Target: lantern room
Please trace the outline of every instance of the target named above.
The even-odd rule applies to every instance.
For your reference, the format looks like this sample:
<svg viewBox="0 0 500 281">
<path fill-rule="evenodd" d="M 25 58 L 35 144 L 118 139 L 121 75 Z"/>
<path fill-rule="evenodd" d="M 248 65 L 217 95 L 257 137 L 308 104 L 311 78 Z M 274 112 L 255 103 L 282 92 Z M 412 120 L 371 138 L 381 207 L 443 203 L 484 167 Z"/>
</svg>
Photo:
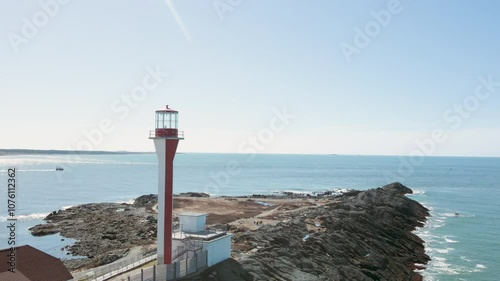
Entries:
<svg viewBox="0 0 500 281">
<path fill-rule="evenodd" d="M 182 131 L 180 136 L 178 130 L 178 111 L 172 109 L 167 105 L 165 109 L 161 109 L 156 111 L 155 125 L 155 131 L 151 133 L 150 138 L 177 138 L 182 139 Z"/>
</svg>

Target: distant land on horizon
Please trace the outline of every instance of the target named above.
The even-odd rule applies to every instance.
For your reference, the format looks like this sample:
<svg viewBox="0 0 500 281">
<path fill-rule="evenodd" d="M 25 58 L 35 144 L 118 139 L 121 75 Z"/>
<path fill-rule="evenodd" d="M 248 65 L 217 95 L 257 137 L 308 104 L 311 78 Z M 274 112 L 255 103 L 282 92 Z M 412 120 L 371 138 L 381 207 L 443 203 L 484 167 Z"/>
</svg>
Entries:
<svg viewBox="0 0 500 281">
<path fill-rule="evenodd" d="M 119 151 L 93 151 L 71 150 L 50 150 L 28 149 L 0 149 L 0 156 L 17 155 L 48 155 L 55 154 L 53 155 L 68 154 L 74 154 L 95 155 L 99 155 L 120 154 L 150 154 L 155 152 L 141 152 Z"/>
</svg>

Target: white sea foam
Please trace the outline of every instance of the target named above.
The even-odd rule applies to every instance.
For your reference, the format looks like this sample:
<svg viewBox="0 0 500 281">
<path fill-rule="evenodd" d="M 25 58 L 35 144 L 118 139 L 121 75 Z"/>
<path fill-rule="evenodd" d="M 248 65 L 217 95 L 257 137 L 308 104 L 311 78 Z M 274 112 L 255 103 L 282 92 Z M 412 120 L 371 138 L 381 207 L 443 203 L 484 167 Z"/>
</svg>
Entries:
<svg viewBox="0 0 500 281">
<path fill-rule="evenodd" d="M 436 280 L 432 279 L 438 276 L 447 275 L 457 275 L 467 273 L 481 272 L 481 269 L 455 265 L 449 264 L 442 260 L 440 260 L 431 262 L 427 268 L 427 270 L 422 273 L 424 280 Z"/>
<path fill-rule="evenodd" d="M 425 229 L 430 231 L 431 230 L 442 227 L 444 226 L 446 221 L 444 219 L 436 217 L 430 217 L 427 222 L 424 226 Z"/>
<path fill-rule="evenodd" d="M 412 194 L 409 195 L 425 195 L 426 193 L 426 191 L 424 190 L 418 190 L 414 189 Z"/>
<path fill-rule="evenodd" d="M 440 223 L 436 222 L 428 227 L 431 229 L 434 229 L 443 227 L 445 225 L 444 223 Z"/>
<path fill-rule="evenodd" d="M 430 263 L 433 265 L 433 266 L 441 268 L 446 268 L 447 270 L 450 265 L 449 263 L 446 263 L 446 258 L 440 257 L 434 257 L 433 259 L 434 261 Z"/>
<path fill-rule="evenodd" d="M 414 272 L 418 273 L 422 273 L 426 270 L 424 269 L 428 266 L 426 264 L 422 264 L 417 263 L 413 264 L 416 266 L 414 267 L 425 268 L 423 269 L 414 269 Z"/>
<path fill-rule="evenodd" d="M 430 281 L 439 280 L 439 276 L 448 275 L 456 275 L 474 272 L 478 272 L 485 269 L 458 265 L 451 262 L 446 258 L 452 258 L 452 253 L 450 253 L 456 249 L 445 246 L 451 243 L 459 243 L 457 237 L 450 235 L 436 235 L 435 229 L 445 226 L 448 221 L 455 217 L 455 213 L 447 212 L 438 213 L 432 206 L 427 206 L 423 203 L 424 206 L 430 210 L 431 216 L 427 218 L 427 221 L 422 228 L 418 228 L 413 232 L 423 239 L 426 252 L 431 258 L 431 261 L 426 265 L 426 269 L 422 271 L 421 270 L 417 271 L 420 272 L 426 281 Z M 464 214 L 459 214 L 460 217 L 473 217 L 472 215 Z M 462 260 L 467 260 L 467 257 L 462 257 Z"/>
<path fill-rule="evenodd" d="M 415 263 L 414 265 L 417 267 L 427 267 L 427 265 L 425 264 Z"/>
<path fill-rule="evenodd" d="M 17 218 L 21 220 L 25 220 L 38 219 L 42 219 L 49 215 L 49 213 L 32 213 L 34 214 L 24 215 L 19 215 Z"/>
<path fill-rule="evenodd" d="M 414 269 L 413 271 L 416 273 L 422 273 L 426 270 L 422 269 Z"/>
<path fill-rule="evenodd" d="M 26 221 L 42 219 L 46 217 L 49 213 L 32 213 L 34 214 L 23 215 L 19 215 L 15 217 L 12 217 L 0 216 L 0 222 L 4 222 L 8 220 L 7 219 L 11 218 L 15 218 L 19 221 Z"/>
<path fill-rule="evenodd" d="M 66 210 L 70 208 L 74 207 L 74 205 L 67 205 L 69 206 L 64 206 L 60 209 L 65 210 Z"/>
<path fill-rule="evenodd" d="M 447 213 L 438 214 L 442 217 L 447 218 L 452 217 L 469 218 L 473 218 L 476 216 L 474 215 L 458 212 L 454 213 L 450 212 L 445 212 Z"/>
<path fill-rule="evenodd" d="M 465 261 L 470 262 L 472 261 L 465 256 L 461 256 L 460 258 Z"/>
<path fill-rule="evenodd" d="M 450 236 L 444 236 L 445 241 L 448 243 L 459 243 L 459 241 L 448 238 L 448 237 L 452 237 Z"/>
<path fill-rule="evenodd" d="M 434 276 L 427 274 L 429 273 L 424 271 L 422 275 L 424 278 L 424 280 L 429 281 L 435 281 L 436 279 L 435 280 Z"/>
<path fill-rule="evenodd" d="M 55 168 L 53 169 L 24 169 L 18 170 L 16 171 L 23 172 L 55 172 Z"/>
<path fill-rule="evenodd" d="M 289 190 L 274 190 L 276 191 L 272 191 L 272 193 L 279 194 L 283 194 L 287 193 L 298 194 L 304 195 L 309 194 L 313 194 L 313 192 L 311 191 L 305 191 Z"/>
<path fill-rule="evenodd" d="M 101 161 L 97 160 L 93 160 L 96 162 L 84 162 L 87 163 L 92 163 L 106 165 L 157 165 L 156 163 L 140 162 L 129 162 L 115 161 L 103 160 Z"/>
<path fill-rule="evenodd" d="M 481 264 L 476 264 L 476 268 L 482 269 L 486 269 L 486 266 L 485 266 Z"/>
<path fill-rule="evenodd" d="M 351 189 L 345 189 L 345 188 L 343 189 L 339 188 L 341 189 L 336 189 L 332 190 L 333 192 L 340 193 L 346 193 L 351 191 Z"/>
<path fill-rule="evenodd" d="M 435 251 L 442 254 L 446 254 L 450 252 L 451 251 L 456 250 L 453 248 L 448 248 L 444 249 L 434 249 L 434 251 Z"/>
<path fill-rule="evenodd" d="M 130 200 L 120 201 L 115 202 L 121 204 L 123 203 L 131 205 L 132 204 L 135 202 L 135 199 L 128 199 Z"/>
</svg>

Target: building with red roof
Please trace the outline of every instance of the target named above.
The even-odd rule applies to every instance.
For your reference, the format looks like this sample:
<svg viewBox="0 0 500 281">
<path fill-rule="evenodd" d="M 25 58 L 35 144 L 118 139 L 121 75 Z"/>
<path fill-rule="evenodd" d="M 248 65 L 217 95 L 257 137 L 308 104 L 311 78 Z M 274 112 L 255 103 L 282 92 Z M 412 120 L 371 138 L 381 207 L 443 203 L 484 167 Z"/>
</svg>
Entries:
<svg viewBox="0 0 500 281">
<path fill-rule="evenodd" d="M 64 265 L 61 260 L 28 245 L 16 247 L 14 253 L 11 248 L 0 250 L 0 281 L 65 281 L 73 279 L 71 274 Z"/>
</svg>

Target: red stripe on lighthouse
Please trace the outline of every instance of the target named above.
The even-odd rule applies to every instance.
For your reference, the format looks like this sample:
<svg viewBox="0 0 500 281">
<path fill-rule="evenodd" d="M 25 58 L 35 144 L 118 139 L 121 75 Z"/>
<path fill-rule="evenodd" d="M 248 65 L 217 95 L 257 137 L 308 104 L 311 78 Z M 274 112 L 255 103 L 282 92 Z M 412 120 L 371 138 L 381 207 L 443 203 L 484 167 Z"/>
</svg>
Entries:
<svg viewBox="0 0 500 281">
<path fill-rule="evenodd" d="M 164 226 L 165 226 L 164 231 L 164 264 L 172 264 L 172 251 L 173 209 L 173 163 L 176 152 L 177 147 L 179 140 L 177 139 L 166 139 L 165 146 L 166 144 L 165 155 L 165 187 Z"/>
</svg>

